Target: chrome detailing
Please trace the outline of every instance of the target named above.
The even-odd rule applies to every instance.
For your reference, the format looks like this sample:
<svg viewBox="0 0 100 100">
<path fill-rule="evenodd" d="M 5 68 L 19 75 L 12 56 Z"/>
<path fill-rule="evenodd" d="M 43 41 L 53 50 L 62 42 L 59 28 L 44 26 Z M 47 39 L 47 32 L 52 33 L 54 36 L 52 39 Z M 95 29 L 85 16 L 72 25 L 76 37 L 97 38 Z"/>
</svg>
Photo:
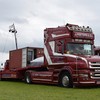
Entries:
<svg viewBox="0 0 100 100">
<path fill-rule="evenodd" d="M 90 68 L 98 68 L 96 69 L 100 68 L 100 62 L 89 62 Z"/>
<path fill-rule="evenodd" d="M 95 73 L 94 75 L 98 77 L 99 75 L 100 77 L 100 73 Z"/>
<path fill-rule="evenodd" d="M 100 73 L 98 73 L 94 72 L 93 74 L 92 72 L 91 78 L 94 79 L 100 79 Z"/>
<path fill-rule="evenodd" d="M 64 85 L 65 87 L 68 86 L 69 82 L 69 80 L 68 76 L 64 76 L 62 80 L 63 87 Z"/>
<path fill-rule="evenodd" d="M 94 71 L 91 75 L 91 78 L 94 79 L 100 79 L 100 71 L 99 73 L 95 72 Z"/>
<path fill-rule="evenodd" d="M 45 79 L 37 78 L 33 78 L 33 81 L 48 81 L 46 82 L 51 81 L 53 80 L 49 79 Z"/>
<path fill-rule="evenodd" d="M 100 77 L 95 77 L 91 76 L 91 79 L 100 79 Z"/>
<path fill-rule="evenodd" d="M 88 78 L 88 74 L 79 74 L 80 77 L 84 77 Z"/>
<path fill-rule="evenodd" d="M 93 70 L 95 71 L 90 73 L 90 77 L 93 79 L 100 79 L 100 62 L 89 62 L 89 66 L 91 69 L 95 69 Z"/>
<path fill-rule="evenodd" d="M 96 82 L 88 81 L 86 82 L 80 82 L 78 83 L 85 84 L 91 84 L 89 83 L 93 84 Z"/>
<path fill-rule="evenodd" d="M 100 69 L 95 69 L 95 72 L 100 72 Z"/>
<path fill-rule="evenodd" d="M 29 83 L 30 83 L 30 80 L 28 76 L 26 76 L 26 82 Z"/>
<path fill-rule="evenodd" d="M 80 81 L 79 83 L 81 84 L 95 84 L 95 81 Z M 72 82 L 75 84 L 79 84 L 77 83 L 79 82 Z"/>
</svg>

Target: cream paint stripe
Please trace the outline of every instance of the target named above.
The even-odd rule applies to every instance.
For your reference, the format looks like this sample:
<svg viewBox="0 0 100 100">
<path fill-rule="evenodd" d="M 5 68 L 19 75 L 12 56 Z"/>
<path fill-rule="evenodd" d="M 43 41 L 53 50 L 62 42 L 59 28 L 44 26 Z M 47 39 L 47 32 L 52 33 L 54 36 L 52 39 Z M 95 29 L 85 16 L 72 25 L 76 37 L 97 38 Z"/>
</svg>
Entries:
<svg viewBox="0 0 100 100">
<path fill-rule="evenodd" d="M 88 66 L 88 63 L 86 59 L 82 57 L 77 56 L 69 54 L 63 54 L 66 56 L 76 58 L 80 58 L 85 61 Z"/>
<path fill-rule="evenodd" d="M 33 81 L 53 81 L 50 79 L 43 79 L 37 78 L 33 78 Z"/>
<path fill-rule="evenodd" d="M 51 42 L 49 42 L 49 44 L 52 50 L 52 51 L 54 55 L 54 52 L 55 42 L 53 41 Z"/>
<path fill-rule="evenodd" d="M 63 54 L 54 52 L 55 42 L 53 41 L 51 42 L 49 42 L 50 47 L 51 47 L 53 54 L 53 55 L 58 56 L 65 56 L 74 58 L 78 58 L 78 57 L 85 61 L 88 66 L 88 63 L 86 59 L 82 57 L 77 56 L 69 54 Z"/>
<path fill-rule="evenodd" d="M 66 54 L 56 53 L 54 51 L 53 55 L 58 56 L 63 56 L 75 58 L 78 59 L 76 58 L 81 58 L 82 60 L 86 62 L 86 63 L 88 67 L 88 63 L 86 59 L 82 57 L 77 56 L 69 54 Z"/>
<path fill-rule="evenodd" d="M 82 57 L 77 56 L 69 54 L 63 54 L 54 52 L 55 42 L 53 41 L 51 42 L 49 42 L 49 44 L 52 50 L 54 56 L 63 56 L 75 58 L 80 58 L 84 61 L 85 61 L 87 65 L 88 67 L 88 63 L 86 59 Z M 44 51 L 45 53 L 46 58 L 49 64 L 55 64 L 53 63 L 52 63 L 51 59 L 47 50 L 46 45 L 44 50 L 46 51 Z M 57 63 L 56 62 L 56 64 L 57 64 Z"/>
<path fill-rule="evenodd" d="M 52 64 L 52 62 L 48 52 L 46 46 L 44 44 L 44 52 L 46 59 L 48 63 L 48 64 Z"/>
<path fill-rule="evenodd" d="M 60 35 L 52 34 L 53 39 L 54 38 L 64 36 L 69 36 L 69 34 L 62 34 Z"/>
</svg>

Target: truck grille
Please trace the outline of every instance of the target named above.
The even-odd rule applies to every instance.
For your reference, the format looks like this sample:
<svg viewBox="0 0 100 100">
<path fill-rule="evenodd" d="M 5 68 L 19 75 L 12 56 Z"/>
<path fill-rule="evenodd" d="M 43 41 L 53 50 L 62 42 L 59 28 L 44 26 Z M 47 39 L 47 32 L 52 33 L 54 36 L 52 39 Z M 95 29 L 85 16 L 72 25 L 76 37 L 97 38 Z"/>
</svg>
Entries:
<svg viewBox="0 0 100 100">
<path fill-rule="evenodd" d="M 91 78 L 96 79 L 100 79 L 100 73 L 98 73 L 94 72 L 94 74 L 93 72 Z"/>
<path fill-rule="evenodd" d="M 96 69 L 100 68 L 100 62 L 91 62 L 90 64 L 90 68 L 98 68 Z"/>
<path fill-rule="evenodd" d="M 90 64 L 90 68 L 95 70 L 94 71 L 92 74 L 91 78 L 98 79 L 100 79 L 100 62 L 91 62 Z"/>
</svg>

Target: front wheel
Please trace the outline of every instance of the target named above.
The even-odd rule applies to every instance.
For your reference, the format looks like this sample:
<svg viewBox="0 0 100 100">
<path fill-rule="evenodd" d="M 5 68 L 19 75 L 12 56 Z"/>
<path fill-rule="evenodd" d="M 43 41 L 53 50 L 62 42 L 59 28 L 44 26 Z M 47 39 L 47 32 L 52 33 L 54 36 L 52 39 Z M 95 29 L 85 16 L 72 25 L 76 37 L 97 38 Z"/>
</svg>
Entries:
<svg viewBox="0 0 100 100">
<path fill-rule="evenodd" d="M 60 86 L 69 88 L 73 87 L 73 84 L 71 76 L 68 72 L 65 72 L 61 74 L 60 77 L 59 82 Z"/>
<path fill-rule="evenodd" d="M 26 71 L 25 78 L 25 82 L 29 84 L 33 83 L 32 82 L 30 73 L 27 73 Z"/>
</svg>

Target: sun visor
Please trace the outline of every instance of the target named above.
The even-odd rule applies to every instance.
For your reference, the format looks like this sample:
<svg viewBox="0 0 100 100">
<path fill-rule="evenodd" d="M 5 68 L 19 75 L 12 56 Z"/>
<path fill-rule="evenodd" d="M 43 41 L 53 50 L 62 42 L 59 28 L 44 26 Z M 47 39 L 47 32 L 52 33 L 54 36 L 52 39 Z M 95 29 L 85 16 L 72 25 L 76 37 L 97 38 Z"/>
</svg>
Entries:
<svg viewBox="0 0 100 100">
<path fill-rule="evenodd" d="M 94 38 L 94 34 L 93 33 L 83 32 L 75 32 L 74 30 L 73 34 L 73 38 L 82 39 L 89 39 L 93 40 Z"/>
</svg>

